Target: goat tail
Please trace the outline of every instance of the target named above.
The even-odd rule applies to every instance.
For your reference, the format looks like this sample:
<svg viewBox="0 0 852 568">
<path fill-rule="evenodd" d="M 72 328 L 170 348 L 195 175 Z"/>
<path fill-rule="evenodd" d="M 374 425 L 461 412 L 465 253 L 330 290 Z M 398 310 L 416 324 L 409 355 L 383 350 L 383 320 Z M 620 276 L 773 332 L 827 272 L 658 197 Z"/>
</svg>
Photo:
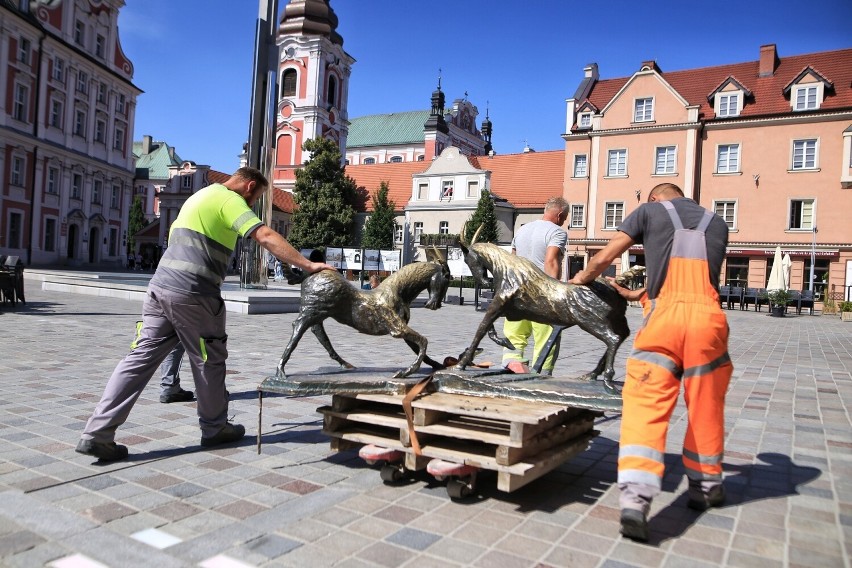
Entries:
<svg viewBox="0 0 852 568">
<path fill-rule="evenodd" d="M 628 283 L 635 280 L 645 272 L 645 267 L 640 265 L 635 265 L 628 270 L 615 277 L 615 282 L 621 286 L 624 286 Z"/>
<path fill-rule="evenodd" d="M 294 271 L 290 265 L 285 263 L 282 271 L 286 279 L 288 284 L 292 285 L 296 284 L 300 284 L 307 278 L 308 274 L 303 271 L 298 272 Z"/>
</svg>

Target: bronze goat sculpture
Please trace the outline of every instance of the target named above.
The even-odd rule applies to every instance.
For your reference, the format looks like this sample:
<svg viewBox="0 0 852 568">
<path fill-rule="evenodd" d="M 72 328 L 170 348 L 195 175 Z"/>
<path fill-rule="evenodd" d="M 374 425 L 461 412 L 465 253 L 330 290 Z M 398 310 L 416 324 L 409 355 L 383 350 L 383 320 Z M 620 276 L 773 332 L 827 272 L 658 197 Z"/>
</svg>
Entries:
<svg viewBox="0 0 852 568">
<path fill-rule="evenodd" d="M 355 368 L 337 354 L 324 330 L 322 322 L 329 317 L 362 333 L 376 336 L 389 334 L 393 337 L 402 338 L 417 355 L 416 360 L 406 369 L 395 373 L 394 378 L 400 378 L 413 374 L 424 361 L 436 370 L 444 366 L 426 355 L 427 339 L 408 326 L 411 302 L 425 289 L 429 288 L 429 298 L 424 307 L 434 310 L 439 309 L 450 282 L 450 271 L 446 262 L 422 262 L 407 265 L 383 281 L 377 288 L 370 290 L 358 290 L 337 271 L 325 270 L 305 277 L 301 283 L 300 313 L 293 324 L 293 333 L 283 353 L 277 369 L 278 376 L 285 377 L 284 368 L 303 334 L 310 328 L 331 357 L 345 368 Z"/>
<path fill-rule="evenodd" d="M 512 349 L 511 341 L 496 336 L 493 323 L 501 316 L 513 321 L 525 319 L 554 326 L 570 327 L 576 325 L 604 342 L 608 348 L 595 369 L 580 378 L 594 381 L 602 374 L 606 391 L 617 392 L 612 382 L 615 373 L 614 360 L 618 348 L 629 335 L 626 313 L 627 302 L 612 286 L 602 279 L 585 286 L 571 285 L 549 277 L 529 260 L 510 253 L 490 243 L 477 243 L 478 230 L 469 245 L 465 242 L 463 229 L 460 242 L 465 261 L 479 286 L 488 287 L 488 271 L 493 275 L 494 296 L 470 345 L 460 359 L 457 366 L 462 369 L 471 363 L 471 356 L 486 333 L 499 344 Z"/>
</svg>

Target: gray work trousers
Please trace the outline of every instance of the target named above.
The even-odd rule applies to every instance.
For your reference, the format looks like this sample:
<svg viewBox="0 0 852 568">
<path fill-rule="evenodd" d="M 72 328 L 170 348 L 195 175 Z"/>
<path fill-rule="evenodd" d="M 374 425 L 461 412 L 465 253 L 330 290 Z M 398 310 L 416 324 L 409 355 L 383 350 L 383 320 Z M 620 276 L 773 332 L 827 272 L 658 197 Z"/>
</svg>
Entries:
<svg viewBox="0 0 852 568">
<path fill-rule="evenodd" d="M 114 441 L 116 428 L 125 422 L 134 404 L 161 363 L 179 341 L 188 354 L 196 389 L 197 409 L 202 437 L 213 437 L 227 424 L 228 398 L 225 386 L 225 363 L 227 358 L 226 311 L 222 298 L 181 293 L 151 285 L 148 289 L 143 306 L 143 319 L 135 347 L 117 366 L 108 381 L 101 399 L 80 437 L 106 443 Z"/>
<path fill-rule="evenodd" d="M 160 366 L 160 373 L 161 377 L 160 390 L 160 395 L 171 395 L 179 393 L 182 390 L 180 384 L 180 369 L 185 354 L 185 350 L 182 343 L 178 342 L 176 346 L 170 351 Z"/>
</svg>

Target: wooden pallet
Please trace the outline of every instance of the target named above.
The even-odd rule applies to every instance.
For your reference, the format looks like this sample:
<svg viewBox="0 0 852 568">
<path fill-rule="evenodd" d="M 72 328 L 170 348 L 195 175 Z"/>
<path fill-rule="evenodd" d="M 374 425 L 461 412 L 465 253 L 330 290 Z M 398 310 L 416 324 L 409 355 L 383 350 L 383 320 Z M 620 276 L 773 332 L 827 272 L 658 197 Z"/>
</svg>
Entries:
<svg viewBox="0 0 852 568">
<path fill-rule="evenodd" d="M 593 429 L 594 419 L 603 413 L 584 409 L 568 408 L 554 404 L 437 393 L 432 393 L 413 400 L 414 431 L 421 446 L 421 455 L 415 455 L 411 442 L 411 434 L 402 405 L 403 395 L 365 394 L 334 394 L 331 405 L 317 409 L 324 417 L 323 432 L 332 438 L 332 450 L 347 450 L 365 444 L 372 444 L 405 452 L 405 468 L 412 470 L 423 470 L 431 458 L 497 471 L 499 491 L 511 492 L 550 471 L 587 448 L 590 440 L 599 433 Z"/>
</svg>

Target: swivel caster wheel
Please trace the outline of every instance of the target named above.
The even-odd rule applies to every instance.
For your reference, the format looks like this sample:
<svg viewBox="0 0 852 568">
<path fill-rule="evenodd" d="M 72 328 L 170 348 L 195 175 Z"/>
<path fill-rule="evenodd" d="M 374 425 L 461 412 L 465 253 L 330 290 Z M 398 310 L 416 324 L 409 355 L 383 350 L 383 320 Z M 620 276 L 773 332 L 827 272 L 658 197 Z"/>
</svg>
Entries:
<svg viewBox="0 0 852 568">
<path fill-rule="evenodd" d="M 385 464 L 380 471 L 380 476 L 383 481 L 387 483 L 393 483 L 401 481 L 405 476 L 406 471 L 402 465 L 392 464 Z"/>
<path fill-rule="evenodd" d="M 466 498 L 472 494 L 474 490 L 473 484 L 463 479 L 450 479 L 447 483 L 446 489 L 449 497 L 454 500 Z"/>
</svg>

